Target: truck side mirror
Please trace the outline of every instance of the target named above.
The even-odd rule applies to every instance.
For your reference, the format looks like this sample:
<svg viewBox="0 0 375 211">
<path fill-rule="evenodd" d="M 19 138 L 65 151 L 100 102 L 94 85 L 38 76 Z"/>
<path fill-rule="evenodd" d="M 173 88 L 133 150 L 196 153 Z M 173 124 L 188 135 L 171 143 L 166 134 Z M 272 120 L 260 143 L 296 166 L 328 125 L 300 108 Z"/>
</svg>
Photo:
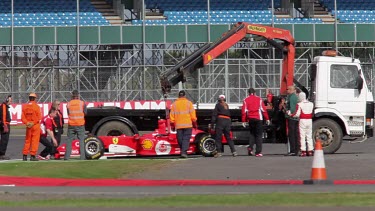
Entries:
<svg viewBox="0 0 375 211">
<path fill-rule="evenodd" d="M 363 87 L 363 79 L 359 74 L 356 79 L 356 89 L 358 89 L 359 93 L 360 93 Z"/>
</svg>

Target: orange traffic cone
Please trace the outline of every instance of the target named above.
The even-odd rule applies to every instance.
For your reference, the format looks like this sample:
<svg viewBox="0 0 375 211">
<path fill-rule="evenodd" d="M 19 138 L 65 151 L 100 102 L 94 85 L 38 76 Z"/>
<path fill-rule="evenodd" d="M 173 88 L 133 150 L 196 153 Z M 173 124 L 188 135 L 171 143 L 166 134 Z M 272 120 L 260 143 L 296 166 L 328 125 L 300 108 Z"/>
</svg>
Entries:
<svg viewBox="0 0 375 211">
<path fill-rule="evenodd" d="M 329 180 L 327 180 L 326 167 L 325 169 L 324 155 L 322 147 L 321 142 L 320 140 L 316 140 L 315 145 L 315 149 L 312 167 L 311 178 L 310 180 L 304 180 L 303 183 L 306 184 L 333 184 L 333 181 Z"/>
</svg>

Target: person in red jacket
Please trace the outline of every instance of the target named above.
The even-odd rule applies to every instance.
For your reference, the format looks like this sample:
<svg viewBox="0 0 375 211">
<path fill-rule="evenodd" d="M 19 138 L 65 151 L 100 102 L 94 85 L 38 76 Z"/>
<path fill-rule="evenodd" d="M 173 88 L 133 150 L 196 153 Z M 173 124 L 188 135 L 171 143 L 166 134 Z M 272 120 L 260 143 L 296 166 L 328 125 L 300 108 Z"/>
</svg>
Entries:
<svg viewBox="0 0 375 211">
<path fill-rule="evenodd" d="M 242 120 L 244 128 L 245 126 L 245 122 L 249 122 L 249 128 L 250 134 L 249 139 L 248 154 L 249 156 L 254 155 L 253 147 L 255 142 L 256 147 L 255 154 L 256 157 L 263 157 L 262 150 L 262 144 L 263 122 L 263 118 L 266 119 L 266 124 L 269 125 L 270 123 L 269 117 L 266 108 L 262 99 L 256 95 L 255 89 L 251 88 L 248 90 L 249 96 L 244 99 L 242 107 Z"/>
<path fill-rule="evenodd" d="M 53 119 L 55 118 L 57 114 L 57 110 L 53 107 L 49 110 L 49 114 L 44 117 L 43 118 L 41 122 L 41 128 L 40 143 L 44 145 L 45 147 L 43 151 L 42 150 L 38 156 L 39 161 L 40 160 L 49 160 L 51 157 L 54 147 L 58 145 L 58 143 L 54 135 L 54 129 L 56 125 Z M 52 141 L 48 140 L 47 136 L 50 136 L 51 140 Z"/>
</svg>

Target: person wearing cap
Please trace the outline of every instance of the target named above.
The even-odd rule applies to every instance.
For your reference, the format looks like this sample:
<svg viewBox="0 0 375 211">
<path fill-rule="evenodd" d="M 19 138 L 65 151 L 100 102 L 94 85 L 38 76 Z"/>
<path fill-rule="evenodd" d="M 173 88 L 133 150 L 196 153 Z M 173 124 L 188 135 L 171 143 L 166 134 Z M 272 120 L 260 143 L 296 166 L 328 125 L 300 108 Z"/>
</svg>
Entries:
<svg viewBox="0 0 375 211">
<path fill-rule="evenodd" d="M 263 121 L 264 118 L 266 120 L 266 124 L 269 125 L 270 123 L 269 117 L 265 106 L 263 101 L 260 97 L 256 95 L 255 89 L 251 88 L 248 91 L 249 96 L 244 99 L 242 107 L 242 120 L 244 128 L 245 126 L 245 122 L 249 122 L 249 131 L 250 131 L 248 151 L 248 155 L 251 156 L 253 155 L 254 151 L 253 147 L 255 142 L 256 147 L 255 154 L 256 157 L 263 157 L 262 151 L 262 147 Z"/>
<path fill-rule="evenodd" d="M 221 157 L 222 155 L 222 137 L 223 133 L 229 146 L 233 156 L 236 157 L 237 153 L 235 148 L 234 143 L 230 136 L 231 126 L 231 116 L 228 104 L 227 105 L 225 95 L 220 95 L 213 111 L 211 122 L 213 124 L 215 124 L 215 135 L 216 151 L 214 154 L 214 158 Z"/>
<path fill-rule="evenodd" d="M 64 160 L 69 160 L 71 155 L 72 141 L 76 138 L 80 139 L 79 140 L 80 153 L 80 157 L 81 161 L 86 159 L 84 147 L 85 129 L 85 115 L 87 114 L 87 110 L 85 102 L 79 99 L 79 94 L 78 90 L 73 90 L 72 95 L 72 100 L 68 102 L 67 106 L 68 118 L 68 127 L 67 136 L 66 151 L 64 156 Z"/>
<path fill-rule="evenodd" d="M 189 149 L 190 141 L 192 133 L 192 128 L 197 128 L 197 119 L 195 110 L 191 101 L 188 100 L 185 96 L 185 91 L 181 90 L 179 93 L 179 98 L 171 105 L 170 118 L 171 129 L 174 131 L 176 128 L 177 132 L 177 138 L 181 153 L 181 158 L 187 158 L 187 152 Z"/>
<path fill-rule="evenodd" d="M 312 131 L 312 123 L 314 104 L 306 99 L 306 95 L 304 92 L 300 92 L 298 96 L 299 102 L 298 104 L 297 102 L 296 108 L 294 113 L 290 113 L 288 114 L 292 117 L 299 117 L 299 123 L 300 147 L 301 152 L 300 156 L 302 157 L 309 156 L 313 156 L 313 152 L 314 148 L 313 146 Z M 307 146 L 306 144 L 307 141 Z"/>
<path fill-rule="evenodd" d="M 26 125 L 26 131 L 25 142 L 23 150 L 23 161 L 26 161 L 27 159 L 28 154 L 30 154 L 30 161 L 38 161 L 37 157 L 36 156 L 38 149 L 40 136 L 40 132 L 41 128 L 40 129 L 41 114 L 41 110 L 37 103 L 36 102 L 37 95 L 34 93 L 30 93 L 29 96 L 29 101 L 28 103 L 23 105 L 22 108 L 22 113 L 21 118 L 22 122 Z"/>
<path fill-rule="evenodd" d="M 9 139 L 10 130 L 10 127 L 11 117 L 9 109 L 11 107 L 9 106 L 12 102 L 12 96 L 10 95 L 9 94 L 1 105 L 0 112 L 0 116 L 1 126 L 0 130 L 1 134 L 0 147 L 0 160 L 8 160 L 11 158 L 7 156 L 6 157 L 6 153 Z"/>
</svg>

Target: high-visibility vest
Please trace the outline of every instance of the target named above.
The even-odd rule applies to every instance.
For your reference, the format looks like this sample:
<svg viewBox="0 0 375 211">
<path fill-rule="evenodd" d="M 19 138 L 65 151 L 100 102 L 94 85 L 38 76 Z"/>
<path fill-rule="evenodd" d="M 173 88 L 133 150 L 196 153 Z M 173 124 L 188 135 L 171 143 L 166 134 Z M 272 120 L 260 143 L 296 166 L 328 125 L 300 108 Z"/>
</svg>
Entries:
<svg viewBox="0 0 375 211">
<path fill-rule="evenodd" d="M 84 102 L 78 99 L 73 99 L 75 100 L 71 100 L 67 105 L 68 113 L 68 125 L 75 126 L 82 126 L 85 124 L 84 113 Z"/>
<path fill-rule="evenodd" d="M 192 103 L 190 101 L 183 97 L 184 98 L 178 98 L 172 105 L 170 115 L 170 121 L 175 124 L 175 128 L 177 129 L 188 128 L 192 128 L 192 122 L 197 120 L 196 113 Z"/>
</svg>

